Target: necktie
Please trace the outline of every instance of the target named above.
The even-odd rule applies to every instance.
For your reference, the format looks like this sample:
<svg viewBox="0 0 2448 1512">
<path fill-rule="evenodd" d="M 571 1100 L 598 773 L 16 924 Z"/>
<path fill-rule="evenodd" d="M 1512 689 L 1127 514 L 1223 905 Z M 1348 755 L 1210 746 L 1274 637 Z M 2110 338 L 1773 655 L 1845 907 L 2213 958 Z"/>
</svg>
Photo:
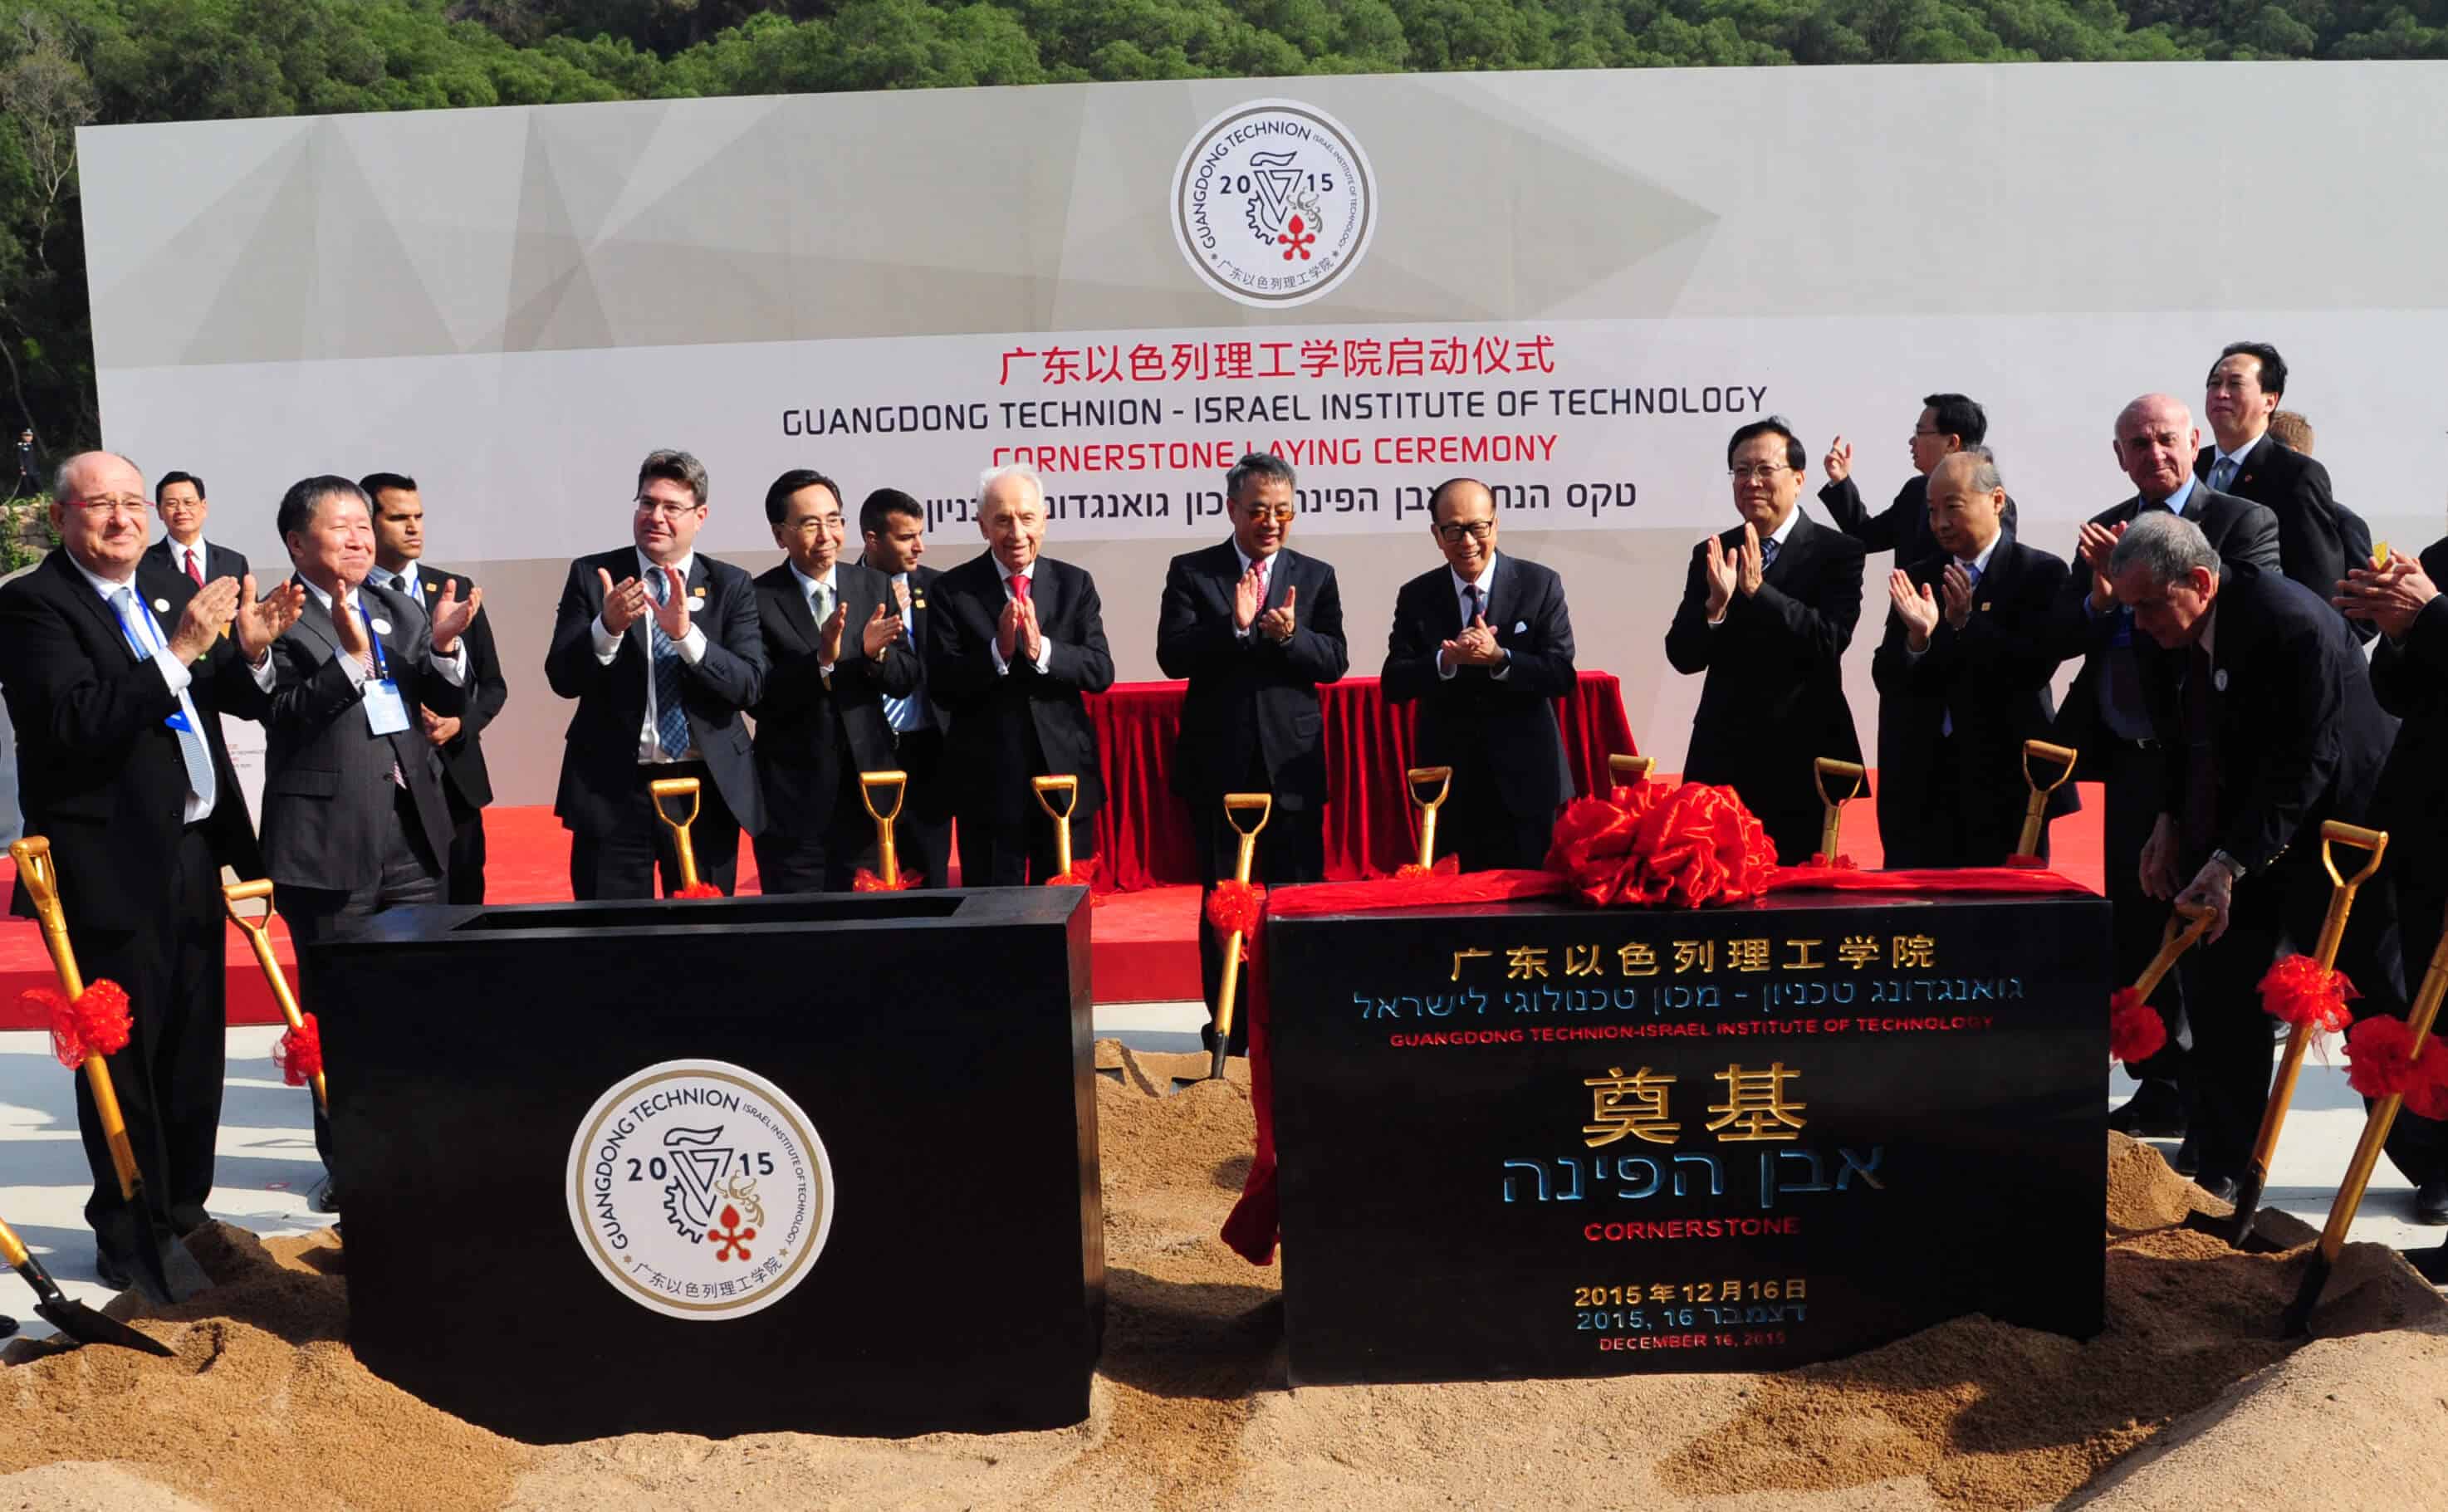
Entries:
<svg viewBox="0 0 2448 1512">
<path fill-rule="evenodd" d="M 2233 459 L 2222 456 L 2214 463 L 2209 475 L 2209 486 L 2213 491 L 2225 491 L 2234 477 L 2237 469 Z"/>
<path fill-rule="evenodd" d="M 1260 560 L 1255 564 L 1262 612 L 1266 603 L 1271 583 L 1272 557 Z"/>
<path fill-rule="evenodd" d="M 201 586 L 205 581 L 201 565 L 201 553 L 191 548 L 186 554 L 186 573 L 197 585 Z"/>
<path fill-rule="evenodd" d="M 204 812 L 210 811 L 215 794 L 215 779 L 209 754 L 199 725 L 199 716 L 189 697 L 182 691 L 179 696 L 179 714 L 168 720 L 176 736 L 191 791 L 201 801 Z M 124 632 L 138 654 L 150 660 L 151 650 L 137 629 L 137 616 L 143 613 L 131 589 L 122 586 L 112 595 L 112 602 L 120 619 Z"/>
<path fill-rule="evenodd" d="M 649 616 L 648 626 L 656 713 L 656 737 L 664 757 L 679 760 L 690 746 L 690 733 L 680 687 L 680 658 L 677 647 L 664 633 L 659 620 Z M 651 598 L 658 605 L 668 601 L 667 576 L 659 568 L 646 574 Z"/>
<path fill-rule="evenodd" d="M 1014 599 L 1025 603 L 1031 600 L 1031 580 L 1029 576 L 1021 574 L 1014 574 L 1007 580 Z"/>
<path fill-rule="evenodd" d="M 1463 585 L 1463 596 L 1465 603 L 1464 616 L 1464 629 L 1480 618 L 1482 611 L 1481 590 L 1476 583 Z"/>
<path fill-rule="evenodd" d="M 1980 574 L 1980 567 L 1975 563 L 1958 559 L 1957 565 L 1962 568 L 1969 581 L 1969 587 L 1976 592 Z M 1941 737 L 1951 737 L 1953 733 L 1951 711 L 1942 718 Z"/>
<path fill-rule="evenodd" d="M 812 611 L 820 635 L 832 613 L 832 590 L 829 584 L 819 582 L 812 585 Z"/>
<path fill-rule="evenodd" d="M 896 733 L 907 733 L 919 725 L 916 696 L 897 697 L 887 695 L 883 700 L 889 727 Z M 914 650 L 914 617 L 908 608 L 902 607 L 904 643 Z M 897 605 L 907 588 L 907 574 L 895 574 L 892 580 L 895 589 L 894 599 Z"/>
<path fill-rule="evenodd" d="M 379 640 L 373 622 L 361 596 L 353 603 L 336 604 L 337 613 L 356 615 L 365 628 L 368 639 L 368 655 L 360 660 L 370 673 L 388 679 L 387 667 L 379 658 Z M 392 736 L 384 736 L 384 739 L 392 746 L 392 755 L 387 778 L 393 786 L 405 790 L 407 786 L 398 756 L 398 746 Z"/>
<path fill-rule="evenodd" d="M 1763 572 L 1773 566 L 1781 547 L 1781 543 L 1772 536 L 1764 539 L 1761 544 Z"/>
</svg>

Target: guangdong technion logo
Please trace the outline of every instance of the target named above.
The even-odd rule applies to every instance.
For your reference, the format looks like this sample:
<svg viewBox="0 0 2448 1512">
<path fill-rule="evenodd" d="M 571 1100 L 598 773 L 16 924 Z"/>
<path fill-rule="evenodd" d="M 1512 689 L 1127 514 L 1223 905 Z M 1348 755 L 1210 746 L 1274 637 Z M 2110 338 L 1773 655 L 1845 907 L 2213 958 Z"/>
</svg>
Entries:
<svg viewBox="0 0 2448 1512">
<path fill-rule="evenodd" d="M 1357 142 L 1341 124 L 1313 106 L 1288 100 L 1262 100 L 1238 105 L 1214 119 L 1193 139 L 1176 169 L 1173 193 L 1173 230 L 1185 258 L 1216 290 L 1244 304 L 1287 308 L 1320 297 L 1349 275 L 1365 254 L 1376 223 L 1373 170 Z"/>
<path fill-rule="evenodd" d="M 775 1304 L 806 1278 L 827 1241 L 833 1214 L 834 1189 L 829 1156 L 807 1116 L 779 1088 L 742 1067 L 716 1061 L 674 1061 L 649 1066 L 606 1091 L 580 1123 L 568 1158 L 566 1190 L 574 1231 L 588 1258 L 612 1285 L 641 1306 L 673 1317 L 699 1321 L 743 1316 Z"/>
</svg>

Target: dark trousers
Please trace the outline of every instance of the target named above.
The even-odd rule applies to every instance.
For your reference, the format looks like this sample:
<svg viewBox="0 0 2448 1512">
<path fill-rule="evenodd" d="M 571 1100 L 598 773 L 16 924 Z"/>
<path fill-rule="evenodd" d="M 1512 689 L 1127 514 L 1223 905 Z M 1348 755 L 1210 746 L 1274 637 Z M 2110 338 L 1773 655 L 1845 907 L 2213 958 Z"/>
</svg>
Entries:
<svg viewBox="0 0 2448 1512">
<path fill-rule="evenodd" d="M 69 914 L 69 933 L 86 982 L 107 978 L 127 989 L 133 1024 L 129 1044 L 105 1059 L 143 1183 L 138 1204 L 124 1199 L 86 1077 L 74 1072 L 80 1134 L 95 1183 L 85 1211 L 102 1252 L 124 1264 L 163 1232 L 181 1233 L 206 1221 L 225 1075 L 224 932 L 219 868 L 201 831 L 190 828 L 175 852 L 169 915 L 156 928 L 133 931 L 86 930 Z"/>
<path fill-rule="evenodd" d="M 1056 822 L 1036 807 L 1031 794 L 1032 809 L 1016 816 L 979 813 L 964 815 L 957 833 L 964 888 L 1039 885 L 1058 873 Z M 1070 823 L 1074 865 L 1097 853 L 1092 814 L 1075 813 Z"/>
<path fill-rule="evenodd" d="M 1792 794 L 1782 786 L 1774 794 L 1784 805 L 1764 808 L 1738 786 L 1735 793 L 1761 822 L 1780 865 L 1805 866 L 1819 850 L 1824 836 L 1824 807 L 1812 794 L 1807 806 L 1794 802 Z"/>
<path fill-rule="evenodd" d="M 2171 912 L 2171 903 L 2145 895 L 2139 882 L 2140 856 L 2160 813 L 2165 748 L 2120 740 L 2102 730 L 2082 756 L 2104 786 L 2103 855 L 2105 894 L 2112 906 L 2112 952 L 2115 987 L 2135 983 L 2158 951 Z M 2161 1051 L 2125 1067 L 2131 1077 L 2182 1085 L 2193 1037 L 2187 1014 L 2186 971 L 2171 972 L 2151 998 L 2167 1026 L 2168 1040 Z"/>
<path fill-rule="evenodd" d="M 1462 871 L 1541 868 L 1553 835 L 1554 813 L 1525 815 L 1510 813 L 1495 786 L 1497 779 L 1492 773 L 1456 771 L 1450 794 L 1438 814 L 1436 856 L 1456 855 Z"/>
<path fill-rule="evenodd" d="M 485 902 L 487 846 L 482 809 L 466 803 L 452 789 L 448 796 L 452 826 L 450 852 L 446 869 L 448 883 L 448 902 L 456 905 L 481 905 Z"/>
<path fill-rule="evenodd" d="M 2228 931 L 2215 945 L 2194 947 L 2183 962 L 2193 1041 L 2185 1086 L 2190 1130 L 2197 1141 L 2203 1178 L 2242 1177 L 2269 1096 L 2274 1049 L 2269 1019 L 2262 1008 L 2256 984 L 2283 953 L 2315 948 L 2332 888 L 2320 863 L 2318 835 L 2302 835 L 2275 866 L 2236 885 Z M 2353 1005 L 2359 1016 L 2405 1012 L 2395 898 L 2389 887 L 2366 887 L 2358 895 L 2336 963 L 2362 995 Z"/>
<path fill-rule="evenodd" d="M 894 736 L 894 762 L 907 776 L 901 808 L 892 825 L 897 862 L 905 881 L 915 876 L 928 889 L 947 888 L 952 837 L 949 796 L 942 776 L 942 733 L 930 726 Z M 859 867 L 881 874 L 881 859 L 873 821 L 865 809 L 854 784 L 847 790 L 848 819 L 836 829 L 840 881 L 828 886 L 849 889 Z M 764 852 L 758 851 L 761 872 Z"/>
<path fill-rule="evenodd" d="M 1211 1021 L 1201 1026 L 1202 1043 L 1212 1051 L 1214 1042 L 1213 1007 L 1220 998 L 1225 937 L 1206 922 L 1205 904 L 1218 882 L 1232 878 L 1237 862 L 1239 836 L 1225 813 L 1218 796 L 1193 802 L 1192 825 L 1202 889 L 1199 943 L 1203 999 L 1211 1007 Z M 1252 881 L 1268 885 L 1323 881 L 1323 813 L 1320 805 L 1295 811 L 1277 804 L 1257 838 L 1252 869 Z M 1246 1053 L 1248 1030 L 1246 970 L 1235 989 L 1229 1053 Z M 1263 783 L 1253 781 L 1251 791 L 1262 790 Z"/>
<path fill-rule="evenodd" d="M 844 772 L 829 816 L 813 830 L 783 829 L 771 820 L 763 833 L 752 838 L 761 892 L 770 895 L 799 892 L 851 891 L 862 855 L 874 851 L 873 823 L 862 805 L 855 773 Z"/>
<path fill-rule="evenodd" d="M 385 852 L 378 877 L 368 886 L 346 891 L 276 885 L 275 903 L 297 948 L 298 989 L 301 1009 L 316 1012 L 323 998 L 318 961 L 309 947 L 351 931 L 367 919 L 394 907 L 445 902 L 448 890 L 444 869 L 432 853 L 404 790 L 395 801 L 396 823 L 385 828 Z M 328 1169 L 334 1170 L 328 1119 L 318 1105 L 314 1110 L 315 1143 Z"/>
<path fill-rule="evenodd" d="M 698 877 L 730 895 L 736 889 L 739 826 L 703 761 L 638 765 L 634 802 L 623 809 L 617 828 L 605 834 L 573 833 L 570 864 L 572 894 L 579 901 L 654 898 L 659 871 L 666 896 L 682 886 L 677 848 L 670 827 L 658 818 L 648 785 L 651 781 L 694 776 L 700 781 L 698 815 L 690 831 Z M 686 814 L 686 800 L 672 799 L 668 811 L 676 819 Z"/>
<path fill-rule="evenodd" d="M 1884 810 L 1882 834 L 1884 869 L 1953 869 L 2001 866 L 2020 841 L 2023 804 L 2005 800 L 1993 789 L 1967 791 L 1962 751 L 1955 736 L 1941 735 L 1925 777 L 1910 794 L 1889 791 Z M 1999 771 L 1975 775 L 1975 782 L 2022 785 L 2019 772 Z M 2036 853 L 2044 860 L 2049 856 L 2049 833 L 2044 824 Z M 1885 825 L 1888 818 L 1896 820 L 1891 833 Z"/>
</svg>

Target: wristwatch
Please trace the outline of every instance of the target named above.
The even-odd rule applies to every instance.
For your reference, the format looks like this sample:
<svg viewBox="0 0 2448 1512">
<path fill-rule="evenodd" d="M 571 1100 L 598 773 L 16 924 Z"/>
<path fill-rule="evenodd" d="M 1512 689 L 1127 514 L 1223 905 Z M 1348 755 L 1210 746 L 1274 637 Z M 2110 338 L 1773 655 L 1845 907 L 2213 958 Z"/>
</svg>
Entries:
<svg viewBox="0 0 2448 1512">
<path fill-rule="evenodd" d="M 2240 881 L 2247 871 L 2246 865 L 2222 849 L 2213 852 L 2209 859 L 2226 869 L 2229 872 L 2231 882 Z"/>
</svg>

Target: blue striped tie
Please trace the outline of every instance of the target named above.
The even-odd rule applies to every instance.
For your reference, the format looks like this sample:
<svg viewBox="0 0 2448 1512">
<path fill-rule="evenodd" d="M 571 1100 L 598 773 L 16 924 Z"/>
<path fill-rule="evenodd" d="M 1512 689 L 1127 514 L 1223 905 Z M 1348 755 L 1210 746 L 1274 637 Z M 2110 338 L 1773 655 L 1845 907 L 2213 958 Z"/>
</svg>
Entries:
<svg viewBox="0 0 2448 1512">
<path fill-rule="evenodd" d="M 907 733 L 919 727 L 921 722 L 920 706 L 921 696 L 914 693 L 906 697 L 884 696 L 883 701 L 889 728 L 896 733 Z M 914 617 L 908 608 L 901 608 L 905 644 L 914 652 Z M 906 575 L 894 574 L 891 580 L 897 589 L 907 584 Z"/>
<path fill-rule="evenodd" d="M 181 756 L 192 790 L 204 812 L 210 813 L 216 796 L 215 777 L 209 752 L 199 725 L 200 717 L 186 692 L 179 693 L 179 712 L 164 720 L 176 733 Z M 127 639 L 138 655 L 150 660 L 153 653 L 137 628 L 137 617 L 144 613 L 129 588 L 120 587 L 111 600 Z"/>
<path fill-rule="evenodd" d="M 681 660 L 676 645 L 663 632 L 660 621 L 650 616 L 648 622 L 657 713 L 657 738 L 666 759 L 679 759 L 690 747 L 691 737 L 681 692 L 680 675 Z M 650 597 L 660 605 L 668 600 L 666 576 L 659 566 L 647 575 Z"/>
</svg>

